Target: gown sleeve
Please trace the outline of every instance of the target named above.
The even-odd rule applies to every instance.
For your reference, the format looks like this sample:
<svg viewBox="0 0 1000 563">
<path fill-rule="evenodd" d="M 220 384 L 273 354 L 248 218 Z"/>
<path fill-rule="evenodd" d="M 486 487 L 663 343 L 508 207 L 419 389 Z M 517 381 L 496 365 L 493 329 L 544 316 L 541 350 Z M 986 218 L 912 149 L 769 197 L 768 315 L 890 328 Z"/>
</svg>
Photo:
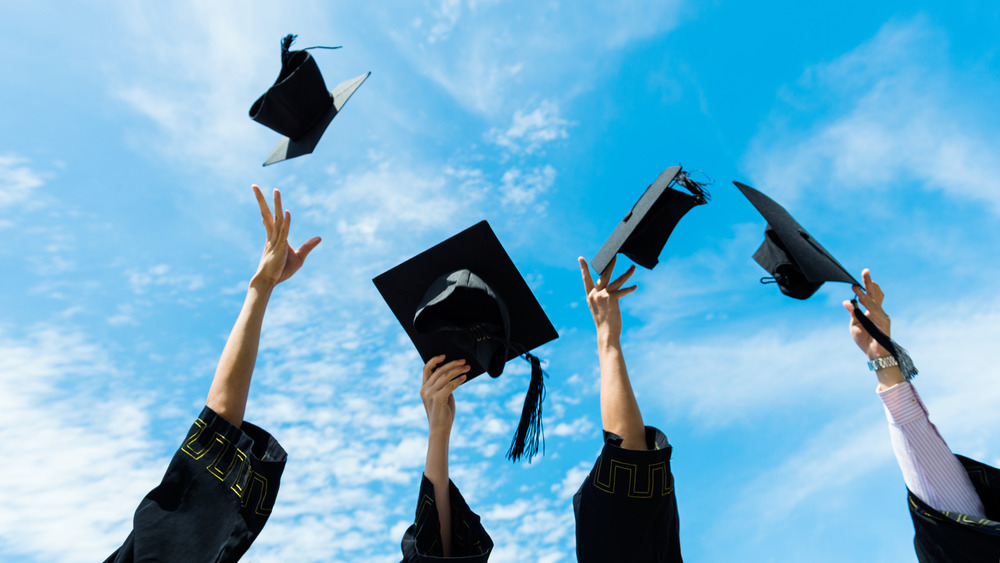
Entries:
<svg viewBox="0 0 1000 563">
<path fill-rule="evenodd" d="M 955 455 L 967 473 L 985 509 L 985 517 L 971 517 L 960 512 L 940 511 L 933 508 L 912 492 L 908 492 L 908 503 L 915 530 L 914 545 L 918 560 L 922 563 L 995 563 L 1000 561 L 1000 470 L 971 459 Z"/>
<path fill-rule="evenodd" d="M 576 522 L 577 556 L 580 562 L 632 561 L 678 563 L 682 561 L 679 540 L 679 521 L 673 480 L 670 467 L 671 448 L 664 434 L 656 428 L 646 426 L 647 451 L 629 450 L 620 447 L 622 437 L 605 431 L 605 445 L 592 470 L 573 498 Z"/>
<path fill-rule="evenodd" d="M 424 476 L 422 480 L 416 510 L 415 521 L 406 531 L 402 541 L 403 563 L 442 561 L 455 561 L 485 563 L 488 559 L 493 547 L 492 540 L 481 524 L 479 516 L 471 510 L 455 485 L 449 479 L 452 528 L 452 557 L 447 558 L 443 557 L 440 528 L 433 484 Z"/>
<path fill-rule="evenodd" d="M 272 510 L 286 460 L 286 452 L 269 433 L 247 421 L 237 428 L 206 406 L 192 426 L 183 443 L 173 457 L 160 484 L 144 497 L 134 514 L 132 531 L 122 546 L 106 559 L 104 563 L 128 563 L 142 561 L 182 561 L 190 563 L 209 562 L 236 562 L 245 553 L 264 526 Z"/>
</svg>

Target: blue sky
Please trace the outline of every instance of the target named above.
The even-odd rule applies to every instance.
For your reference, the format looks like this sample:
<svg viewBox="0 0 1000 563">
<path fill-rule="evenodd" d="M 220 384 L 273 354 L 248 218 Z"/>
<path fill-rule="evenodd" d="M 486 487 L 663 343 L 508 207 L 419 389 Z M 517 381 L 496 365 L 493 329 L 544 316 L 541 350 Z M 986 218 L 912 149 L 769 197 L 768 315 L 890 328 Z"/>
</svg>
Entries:
<svg viewBox="0 0 1000 563">
<path fill-rule="evenodd" d="M 661 169 L 679 163 L 715 178 L 711 204 L 691 211 L 672 236 L 656 270 L 636 273 L 639 291 L 625 300 L 625 353 L 645 420 L 664 430 L 673 444 L 683 552 L 688 561 L 912 561 L 912 530 L 874 382 L 847 333 L 846 285 L 829 283 L 807 302 L 794 301 L 756 282 L 765 273 L 750 258 L 763 236 L 764 221 L 730 183 L 740 179 L 777 199 L 853 273 L 869 266 L 886 291 L 894 338 L 908 347 L 922 373 L 916 381 L 937 426 L 956 452 L 999 465 L 1000 387 L 989 355 L 1000 333 L 997 244 L 1000 233 L 1000 8 L 989 2 L 840 2 L 835 9 L 794 3 L 647 1 L 613 4 L 468 0 L 416 2 L 224 2 L 4 3 L 0 13 L 0 264 L 0 437 L 9 450 L 0 470 L 0 559 L 20 562 L 101 560 L 126 537 L 136 503 L 156 482 L 204 400 L 219 355 L 258 259 L 264 234 L 249 186 L 279 187 L 293 216 L 292 244 L 319 234 L 325 239 L 295 278 L 277 290 L 268 312 L 247 418 L 271 431 L 290 453 L 277 507 L 245 561 L 393 561 L 414 510 L 427 426 L 418 395 L 421 361 L 369 280 L 393 265 L 483 219 L 488 219 L 561 334 L 537 353 L 547 361 L 546 454 L 527 466 L 502 459 L 527 381 L 527 364 L 514 361 L 497 381 L 479 378 L 459 391 L 451 474 L 497 543 L 492 561 L 573 561 L 572 496 L 601 447 L 596 353 L 575 257 L 590 257 Z M 344 45 L 343 50 L 314 52 L 328 84 L 373 71 L 311 155 L 261 169 L 278 136 L 247 118 L 247 109 L 277 76 L 279 39 L 291 31 L 303 45 Z"/>
</svg>

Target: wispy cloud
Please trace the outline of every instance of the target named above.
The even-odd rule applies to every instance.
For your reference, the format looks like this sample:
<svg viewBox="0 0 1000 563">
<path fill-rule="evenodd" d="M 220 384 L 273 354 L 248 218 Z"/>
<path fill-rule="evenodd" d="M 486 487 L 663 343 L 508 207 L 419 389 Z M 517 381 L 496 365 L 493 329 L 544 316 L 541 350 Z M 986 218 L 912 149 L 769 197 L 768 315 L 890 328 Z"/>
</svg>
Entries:
<svg viewBox="0 0 1000 563">
<path fill-rule="evenodd" d="M 349 172 L 332 180 L 332 186 L 319 190 L 314 190 L 297 198 L 297 205 L 304 205 L 310 217 L 335 216 L 337 237 L 345 248 L 371 257 L 373 252 L 383 256 L 386 251 L 399 247 L 396 243 L 432 232 L 444 233 L 442 218 L 476 217 L 485 196 L 486 184 L 476 170 L 430 165 L 410 165 L 398 160 L 376 158 L 369 167 Z"/>
<path fill-rule="evenodd" d="M 430 14 L 405 10 L 384 16 L 401 20 L 391 33 L 401 53 L 420 63 L 414 66 L 434 81 L 467 110 L 493 116 L 523 98 L 523 92 L 545 92 L 549 88 L 578 93 L 595 89 L 606 54 L 613 57 L 619 49 L 633 41 L 672 29 L 679 22 L 680 1 L 661 2 L 645 1 L 627 4 L 598 4 L 582 9 L 556 3 L 442 0 L 433 6 Z"/>
<path fill-rule="evenodd" d="M 525 112 L 519 109 L 515 111 L 510 125 L 507 129 L 493 128 L 487 133 L 487 137 L 490 141 L 503 148 L 514 153 L 525 153 L 530 154 L 540 150 L 543 145 L 561 139 L 565 139 L 569 136 L 567 128 L 573 124 L 560 116 L 558 104 L 550 101 L 544 101 L 531 112 Z"/>
<path fill-rule="evenodd" d="M 46 174 L 31 167 L 28 159 L 16 154 L 0 154 L 0 211 L 15 205 L 33 207 L 33 193 L 45 183 Z"/>
<path fill-rule="evenodd" d="M 512 209 L 522 211 L 529 210 L 534 213 L 544 212 L 545 206 L 542 196 L 551 188 L 555 181 L 556 173 L 555 169 L 549 165 L 526 172 L 522 172 L 519 168 L 511 168 L 504 173 L 501 179 L 500 191 L 503 205 Z"/>
<path fill-rule="evenodd" d="M 0 471 L 11 486 L 0 488 L 0 501 L 7 508 L 0 513 L 0 537 L 8 549 L 48 560 L 90 561 L 103 559 L 124 540 L 131 526 L 132 512 L 144 494 L 158 482 L 167 462 L 158 443 L 149 440 L 150 405 L 134 396 L 122 396 L 112 399 L 97 397 L 90 382 L 108 378 L 117 370 L 105 351 L 81 334 L 41 325 L 15 337 L 6 329 L 0 333 L 0 439 L 9 444 L 17 444 L 17 455 L 10 458 Z M 60 530 L 60 541 L 51 541 L 54 529 Z"/>
<path fill-rule="evenodd" d="M 176 290 L 191 291 L 200 289 L 205 286 L 203 276 L 199 274 L 180 274 L 171 272 L 171 267 L 166 264 L 160 264 L 144 269 L 131 269 L 126 274 L 130 286 L 136 294 L 143 294 L 151 288 L 171 288 Z"/>
<path fill-rule="evenodd" d="M 988 92 L 997 83 L 981 72 L 953 67 L 948 61 L 947 38 L 924 17 L 887 23 L 873 39 L 833 61 L 808 68 L 799 83 L 784 92 L 785 104 L 776 111 L 762 133 L 755 139 L 747 160 L 752 177 L 781 200 L 793 201 L 803 189 L 819 195 L 828 189 L 837 194 L 859 190 L 902 190 L 914 185 L 929 190 L 940 190 L 957 199 L 982 202 L 1000 215 L 1000 157 L 994 149 L 1000 140 L 1000 132 L 979 116 L 991 113 L 993 104 Z M 830 113 L 813 119 L 816 109 Z M 812 124 L 803 130 L 798 126 L 801 122 Z"/>
</svg>

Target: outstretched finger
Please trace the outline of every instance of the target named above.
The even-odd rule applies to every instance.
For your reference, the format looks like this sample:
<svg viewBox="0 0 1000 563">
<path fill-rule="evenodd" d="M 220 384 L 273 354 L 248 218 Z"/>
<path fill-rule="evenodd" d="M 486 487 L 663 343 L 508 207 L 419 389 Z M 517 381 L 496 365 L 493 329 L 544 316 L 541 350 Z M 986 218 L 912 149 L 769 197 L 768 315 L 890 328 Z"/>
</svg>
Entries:
<svg viewBox="0 0 1000 563">
<path fill-rule="evenodd" d="M 273 195 L 274 199 L 275 209 L 274 213 L 275 217 L 283 217 L 283 209 L 281 201 L 281 195 L 279 190 L 276 187 L 273 191 Z"/>
<path fill-rule="evenodd" d="M 865 291 L 873 300 L 879 304 L 883 301 L 884 295 L 879 285 L 872 280 L 869 269 L 864 269 L 862 273 L 863 281 L 865 285 Z"/>
<path fill-rule="evenodd" d="M 637 284 L 629 287 L 618 290 L 614 295 L 619 299 L 620 299 L 629 294 L 633 292 L 637 289 Z"/>
<path fill-rule="evenodd" d="M 284 221 L 282 222 L 281 229 L 278 235 L 279 235 L 278 244 L 287 243 L 287 239 L 290 228 L 291 218 L 289 211 L 284 211 Z"/>
<path fill-rule="evenodd" d="M 581 270 L 583 281 L 587 295 L 589 296 L 590 292 L 594 289 L 594 283 L 591 275 L 589 270 L 589 266 L 586 261 L 583 257 L 579 257 L 578 260 Z"/>
<path fill-rule="evenodd" d="M 595 288 L 599 290 L 603 289 L 607 286 L 616 264 L 617 255 L 614 255 L 611 260 L 604 270 L 601 274 L 599 279 L 595 285 Z"/>
<path fill-rule="evenodd" d="M 310 252 L 321 242 L 321 238 L 318 236 L 314 236 L 303 244 L 295 253 L 299 258 L 303 262 Z"/>
<path fill-rule="evenodd" d="M 266 201 L 258 185 L 252 185 L 252 189 L 257 199 L 264 224 L 269 233 L 272 223 L 273 225 L 273 217 Z"/>
<path fill-rule="evenodd" d="M 632 265 L 627 271 L 615 280 L 608 285 L 608 289 L 612 291 L 616 290 L 624 284 L 632 275 L 635 271 L 635 265 Z"/>
</svg>

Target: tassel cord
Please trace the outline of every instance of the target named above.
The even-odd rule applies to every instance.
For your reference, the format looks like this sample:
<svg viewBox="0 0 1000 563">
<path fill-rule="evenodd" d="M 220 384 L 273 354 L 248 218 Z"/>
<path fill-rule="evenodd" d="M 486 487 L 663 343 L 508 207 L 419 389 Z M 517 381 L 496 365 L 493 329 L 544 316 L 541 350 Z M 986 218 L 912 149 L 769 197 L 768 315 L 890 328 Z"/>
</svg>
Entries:
<svg viewBox="0 0 1000 563">
<path fill-rule="evenodd" d="M 531 377 L 518 427 L 506 456 L 510 460 L 516 462 L 526 455 L 529 461 L 538 453 L 538 447 L 540 442 L 543 454 L 545 450 L 542 414 L 542 404 L 545 398 L 544 379 L 547 376 L 542 369 L 538 358 L 525 351 L 522 355 L 532 366 Z"/>
</svg>

